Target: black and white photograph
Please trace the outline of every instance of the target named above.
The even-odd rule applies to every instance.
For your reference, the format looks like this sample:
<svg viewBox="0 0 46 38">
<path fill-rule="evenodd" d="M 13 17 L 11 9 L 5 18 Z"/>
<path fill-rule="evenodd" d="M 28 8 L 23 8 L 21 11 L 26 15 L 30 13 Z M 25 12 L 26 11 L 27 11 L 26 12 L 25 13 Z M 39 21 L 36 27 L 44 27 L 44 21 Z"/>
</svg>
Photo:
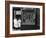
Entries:
<svg viewBox="0 0 46 38">
<path fill-rule="evenodd" d="M 40 29 L 40 9 L 38 8 L 32 8 L 20 7 L 13 7 L 12 12 L 13 10 L 13 30 L 35 30 Z"/>
</svg>

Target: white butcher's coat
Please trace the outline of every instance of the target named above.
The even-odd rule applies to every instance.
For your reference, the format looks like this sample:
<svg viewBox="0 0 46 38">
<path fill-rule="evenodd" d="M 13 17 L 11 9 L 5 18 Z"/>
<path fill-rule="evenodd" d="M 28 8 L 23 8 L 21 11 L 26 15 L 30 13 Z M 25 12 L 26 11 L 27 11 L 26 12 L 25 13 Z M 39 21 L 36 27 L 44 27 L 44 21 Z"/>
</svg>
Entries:
<svg viewBox="0 0 46 38">
<path fill-rule="evenodd" d="M 21 27 L 21 21 L 20 18 L 17 22 L 17 19 L 14 19 L 14 27 L 16 28 Z"/>
<path fill-rule="evenodd" d="M 14 19 L 14 27 L 17 28 L 18 28 L 18 24 L 17 19 Z"/>
</svg>

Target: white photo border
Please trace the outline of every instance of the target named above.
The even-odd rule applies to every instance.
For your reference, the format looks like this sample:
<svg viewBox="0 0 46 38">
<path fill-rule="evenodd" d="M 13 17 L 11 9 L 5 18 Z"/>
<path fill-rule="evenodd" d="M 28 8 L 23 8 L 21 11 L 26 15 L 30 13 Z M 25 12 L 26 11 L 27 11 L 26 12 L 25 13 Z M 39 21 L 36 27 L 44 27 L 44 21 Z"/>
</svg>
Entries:
<svg viewBox="0 0 46 38">
<path fill-rule="evenodd" d="M 42 18 L 43 14 L 42 10 L 43 12 L 42 8 L 43 10 L 42 6 L 36 5 L 26 5 L 14 4 L 10 4 L 10 34 L 18 34 L 29 33 L 40 33 L 38 32 L 42 33 L 42 30 L 43 26 L 42 24 L 43 20 L 42 22 L 43 18 L 42 20 L 43 16 Z M 13 9 L 12 11 L 13 7 L 23 7 L 34 8 L 40 8 L 40 30 L 28 30 L 24 31 L 26 30 L 22 31 L 18 30 L 19 31 L 13 31 L 12 28 L 13 30 L 12 25 L 12 15 L 13 17 L 12 13 Z"/>
</svg>

